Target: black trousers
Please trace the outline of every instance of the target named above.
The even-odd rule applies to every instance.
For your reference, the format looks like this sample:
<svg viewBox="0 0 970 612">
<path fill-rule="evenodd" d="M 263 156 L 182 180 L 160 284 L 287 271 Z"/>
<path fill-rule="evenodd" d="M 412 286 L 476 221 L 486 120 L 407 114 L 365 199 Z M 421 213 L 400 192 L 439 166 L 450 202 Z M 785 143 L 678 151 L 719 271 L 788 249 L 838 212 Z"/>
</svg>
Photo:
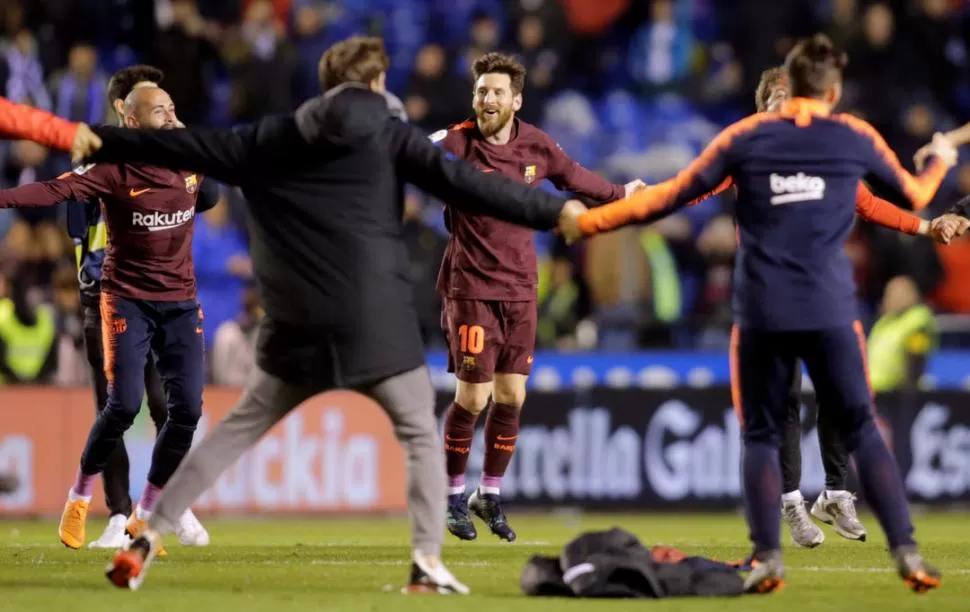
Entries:
<svg viewBox="0 0 970 612">
<path fill-rule="evenodd" d="M 91 300 L 84 300 L 83 310 L 84 324 L 84 333 L 87 358 L 91 371 L 96 409 L 98 413 L 104 410 L 108 400 L 108 384 L 104 369 L 104 357 L 101 313 L 97 302 L 90 304 Z M 120 441 L 103 469 L 102 478 L 107 506 L 111 515 L 121 514 L 127 516 L 132 513 L 132 501 L 130 497 L 129 458 L 123 441 Z M 156 369 L 153 357 L 146 359 L 145 376 L 145 386 L 150 414 L 156 429 L 156 434 L 161 430 L 167 419 L 166 397 L 160 377 Z"/>
<path fill-rule="evenodd" d="M 800 446 L 802 429 L 800 412 L 801 404 L 802 371 L 800 365 L 794 369 L 788 400 L 787 419 L 785 423 L 780 453 L 783 482 L 783 493 L 799 490 L 801 477 L 801 450 Z M 819 441 L 825 475 L 825 485 L 827 490 L 846 490 L 848 474 L 848 453 L 839 431 L 839 426 L 828 411 L 819 411 L 816 402 L 817 424 Z"/>
</svg>

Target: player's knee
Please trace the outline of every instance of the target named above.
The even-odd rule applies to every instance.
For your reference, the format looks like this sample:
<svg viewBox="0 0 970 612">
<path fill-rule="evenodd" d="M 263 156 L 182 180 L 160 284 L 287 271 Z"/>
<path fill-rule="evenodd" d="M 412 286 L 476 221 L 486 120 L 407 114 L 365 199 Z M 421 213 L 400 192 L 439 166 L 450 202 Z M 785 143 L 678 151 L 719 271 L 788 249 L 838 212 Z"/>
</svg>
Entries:
<svg viewBox="0 0 970 612">
<path fill-rule="evenodd" d="M 132 398 L 123 399 L 109 396 L 102 414 L 102 418 L 117 422 L 126 428 L 131 426 L 135 419 L 141 407 L 141 402 Z"/>
<path fill-rule="evenodd" d="M 524 405 L 526 397 L 526 385 L 527 377 L 523 375 L 511 374 L 500 374 L 495 377 L 493 398 L 496 403 L 513 406 L 521 408 Z"/>
<path fill-rule="evenodd" d="M 457 386 L 455 400 L 460 407 L 473 414 L 479 414 L 484 411 L 492 394 L 493 388 L 492 383 L 470 383 L 459 380 Z"/>
<path fill-rule="evenodd" d="M 168 411 L 167 420 L 177 425 L 195 427 L 201 417 L 201 402 L 184 402 L 175 402 L 170 406 Z"/>
</svg>

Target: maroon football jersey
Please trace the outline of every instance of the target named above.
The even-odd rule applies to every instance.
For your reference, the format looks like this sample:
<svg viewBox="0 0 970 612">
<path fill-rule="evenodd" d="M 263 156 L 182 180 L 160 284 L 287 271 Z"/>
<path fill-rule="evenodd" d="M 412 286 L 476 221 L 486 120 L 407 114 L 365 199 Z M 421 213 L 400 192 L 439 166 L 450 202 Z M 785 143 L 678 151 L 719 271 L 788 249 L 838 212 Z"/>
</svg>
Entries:
<svg viewBox="0 0 970 612">
<path fill-rule="evenodd" d="M 451 233 L 439 273 L 437 287 L 440 295 L 455 299 L 514 301 L 531 301 L 536 299 L 538 280 L 537 259 L 532 230 L 482 214 L 467 211 L 445 204 L 446 223 Z M 548 135 L 537 127 L 515 118 L 510 141 L 503 146 L 486 142 L 474 121 L 468 121 L 431 135 L 432 140 L 457 157 L 467 160 L 487 172 L 496 172 L 522 183 L 537 185 L 544 179 L 550 180 L 558 189 L 580 195 L 600 203 L 610 202 L 624 197 L 624 187 L 609 182 L 570 159 Z"/>
<path fill-rule="evenodd" d="M 100 199 L 107 232 L 107 242 L 102 272 L 101 287 L 103 291 L 126 298 L 161 301 L 181 301 L 196 298 L 196 283 L 192 254 L 195 208 L 202 175 L 139 164 L 90 164 L 63 175 L 56 180 L 35 183 L 0 192 L 0 207 L 21 206 L 44 206 L 71 200 Z"/>
</svg>

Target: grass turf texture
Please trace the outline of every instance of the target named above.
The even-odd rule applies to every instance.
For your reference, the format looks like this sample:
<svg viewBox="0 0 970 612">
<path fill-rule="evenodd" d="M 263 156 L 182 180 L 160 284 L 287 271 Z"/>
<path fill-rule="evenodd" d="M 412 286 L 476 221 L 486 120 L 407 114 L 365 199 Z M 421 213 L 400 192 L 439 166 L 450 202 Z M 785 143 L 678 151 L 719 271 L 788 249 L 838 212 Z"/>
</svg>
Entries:
<svg viewBox="0 0 970 612">
<path fill-rule="evenodd" d="M 645 544 L 664 543 L 683 547 L 687 552 L 734 560 L 748 553 L 743 518 L 730 515 L 514 515 L 510 516 L 521 540 L 511 545 L 497 540 L 478 522 L 479 540 L 462 544 L 447 536 L 445 558 L 452 572 L 473 589 L 472 599 L 432 596 L 403 596 L 398 593 L 408 574 L 407 524 L 402 518 L 365 519 L 205 520 L 213 545 L 202 549 L 181 547 L 173 536 L 166 539 L 170 555 L 156 560 L 142 589 L 134 593 L 113 588 L 105 579 L 102 571 L 113 550 L 68 550 L 57 541 L 56 521 L 0 521 L 0 610 L 6 612 L 69 611 L 136 609 L 140 612 L 187 610 L 247 612 L 455 610 L 455 606 L 498 607 L 504 612 L 551 610 L 555 612 L 641 609 L 686 611 L 763 610 L 805 611 L 842 609 L 853 612 L 903 610 L 966 611 L 970 595 L 970 516 L 963 514 L 927 514 L 916 516 L 917 535 L 928 558 L 944 570 L 943 589 L 921 596 L 909 592 L 891 570 L 884 541 L 872 516 L 862 517 L 871 534 L 867 543 L 847 542 L 825 526 L 826 542 L 812 551 L 793 548 L 785 532 L 787 587 L 778 594 L 730 599 L 674 599 L 657 602 L 573 600 L 523 597 L 518 586 L 520 571 L 529 555 L 539 552 L 555 554 L 561 545 L 581 530 L 604 529 L 617 524 L 637 534 Z M 105 521 L 93 519 L 88 524 L 88 540 L 99 536 Z"/>
</svg>

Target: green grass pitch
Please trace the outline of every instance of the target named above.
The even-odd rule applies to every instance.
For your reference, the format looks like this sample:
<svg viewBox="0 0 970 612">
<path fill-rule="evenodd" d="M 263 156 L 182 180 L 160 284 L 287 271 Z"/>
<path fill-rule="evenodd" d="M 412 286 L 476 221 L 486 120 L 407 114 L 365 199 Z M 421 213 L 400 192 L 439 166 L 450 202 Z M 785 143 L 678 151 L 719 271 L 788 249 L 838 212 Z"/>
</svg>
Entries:
<svg viewBox="0 0 970 612">
<path fill-rule="evenodd" d="M 404 518 L 356 519 L 332 518 L 277 520 L 208 520 L 212 545 L 201 549 L 185 548 L 169 537 L 169 556 L 157 560 L 140 592 L 127 592 L 110 587 L 102 572 L 111 552 L 102 550 L 69 551 L 57 541 L 55 521 L 0 521 L 0 612 L 140 610 L 174 612 L 180 610 L 212 612 L 384 611 L 491 609 L 507 612 L 553 610 L 557 612 L 642 609 L 687 611 L 744 610 L 886 612 L 898 610 L 967 611 L 970 604 L 970 515 L 953 513 L 917 515 L 917 535 L 926 556 L 945 571 L 942 590 L 922 596 L 910 593 L 890 569 L 885 543 L 872 516 L 864 517 L 871 536 L 866 544 L 843 540 L 826 527 L 826 543 L 814 550 L 794 549 L 785 533 L 787 585 L 779 594 L 728 599 L 675 599 L 663 601 L 590 601 L 526 598 L 519 592 L 518 581 L 523 562 L 534 552 L 556 553 L 562 544 L 581 530 L 619 525 L 637 534 L 645 544 L 667 543 L 695 553 L 726 559 L 742 558 L 748 550 L 743 519 L 735 515 L 526 515 L 511 513 L 520 541 L 508 545 L 481 531 L 478 542 L 463 543 L 448 538 L 444 557 L 455 575 L 473 589 L 471 598 L 398 595 L 407 575 L 407 526 Z M 99 536 L 103 520 L 89 521 L 89 537 Z"/>
</svg>

